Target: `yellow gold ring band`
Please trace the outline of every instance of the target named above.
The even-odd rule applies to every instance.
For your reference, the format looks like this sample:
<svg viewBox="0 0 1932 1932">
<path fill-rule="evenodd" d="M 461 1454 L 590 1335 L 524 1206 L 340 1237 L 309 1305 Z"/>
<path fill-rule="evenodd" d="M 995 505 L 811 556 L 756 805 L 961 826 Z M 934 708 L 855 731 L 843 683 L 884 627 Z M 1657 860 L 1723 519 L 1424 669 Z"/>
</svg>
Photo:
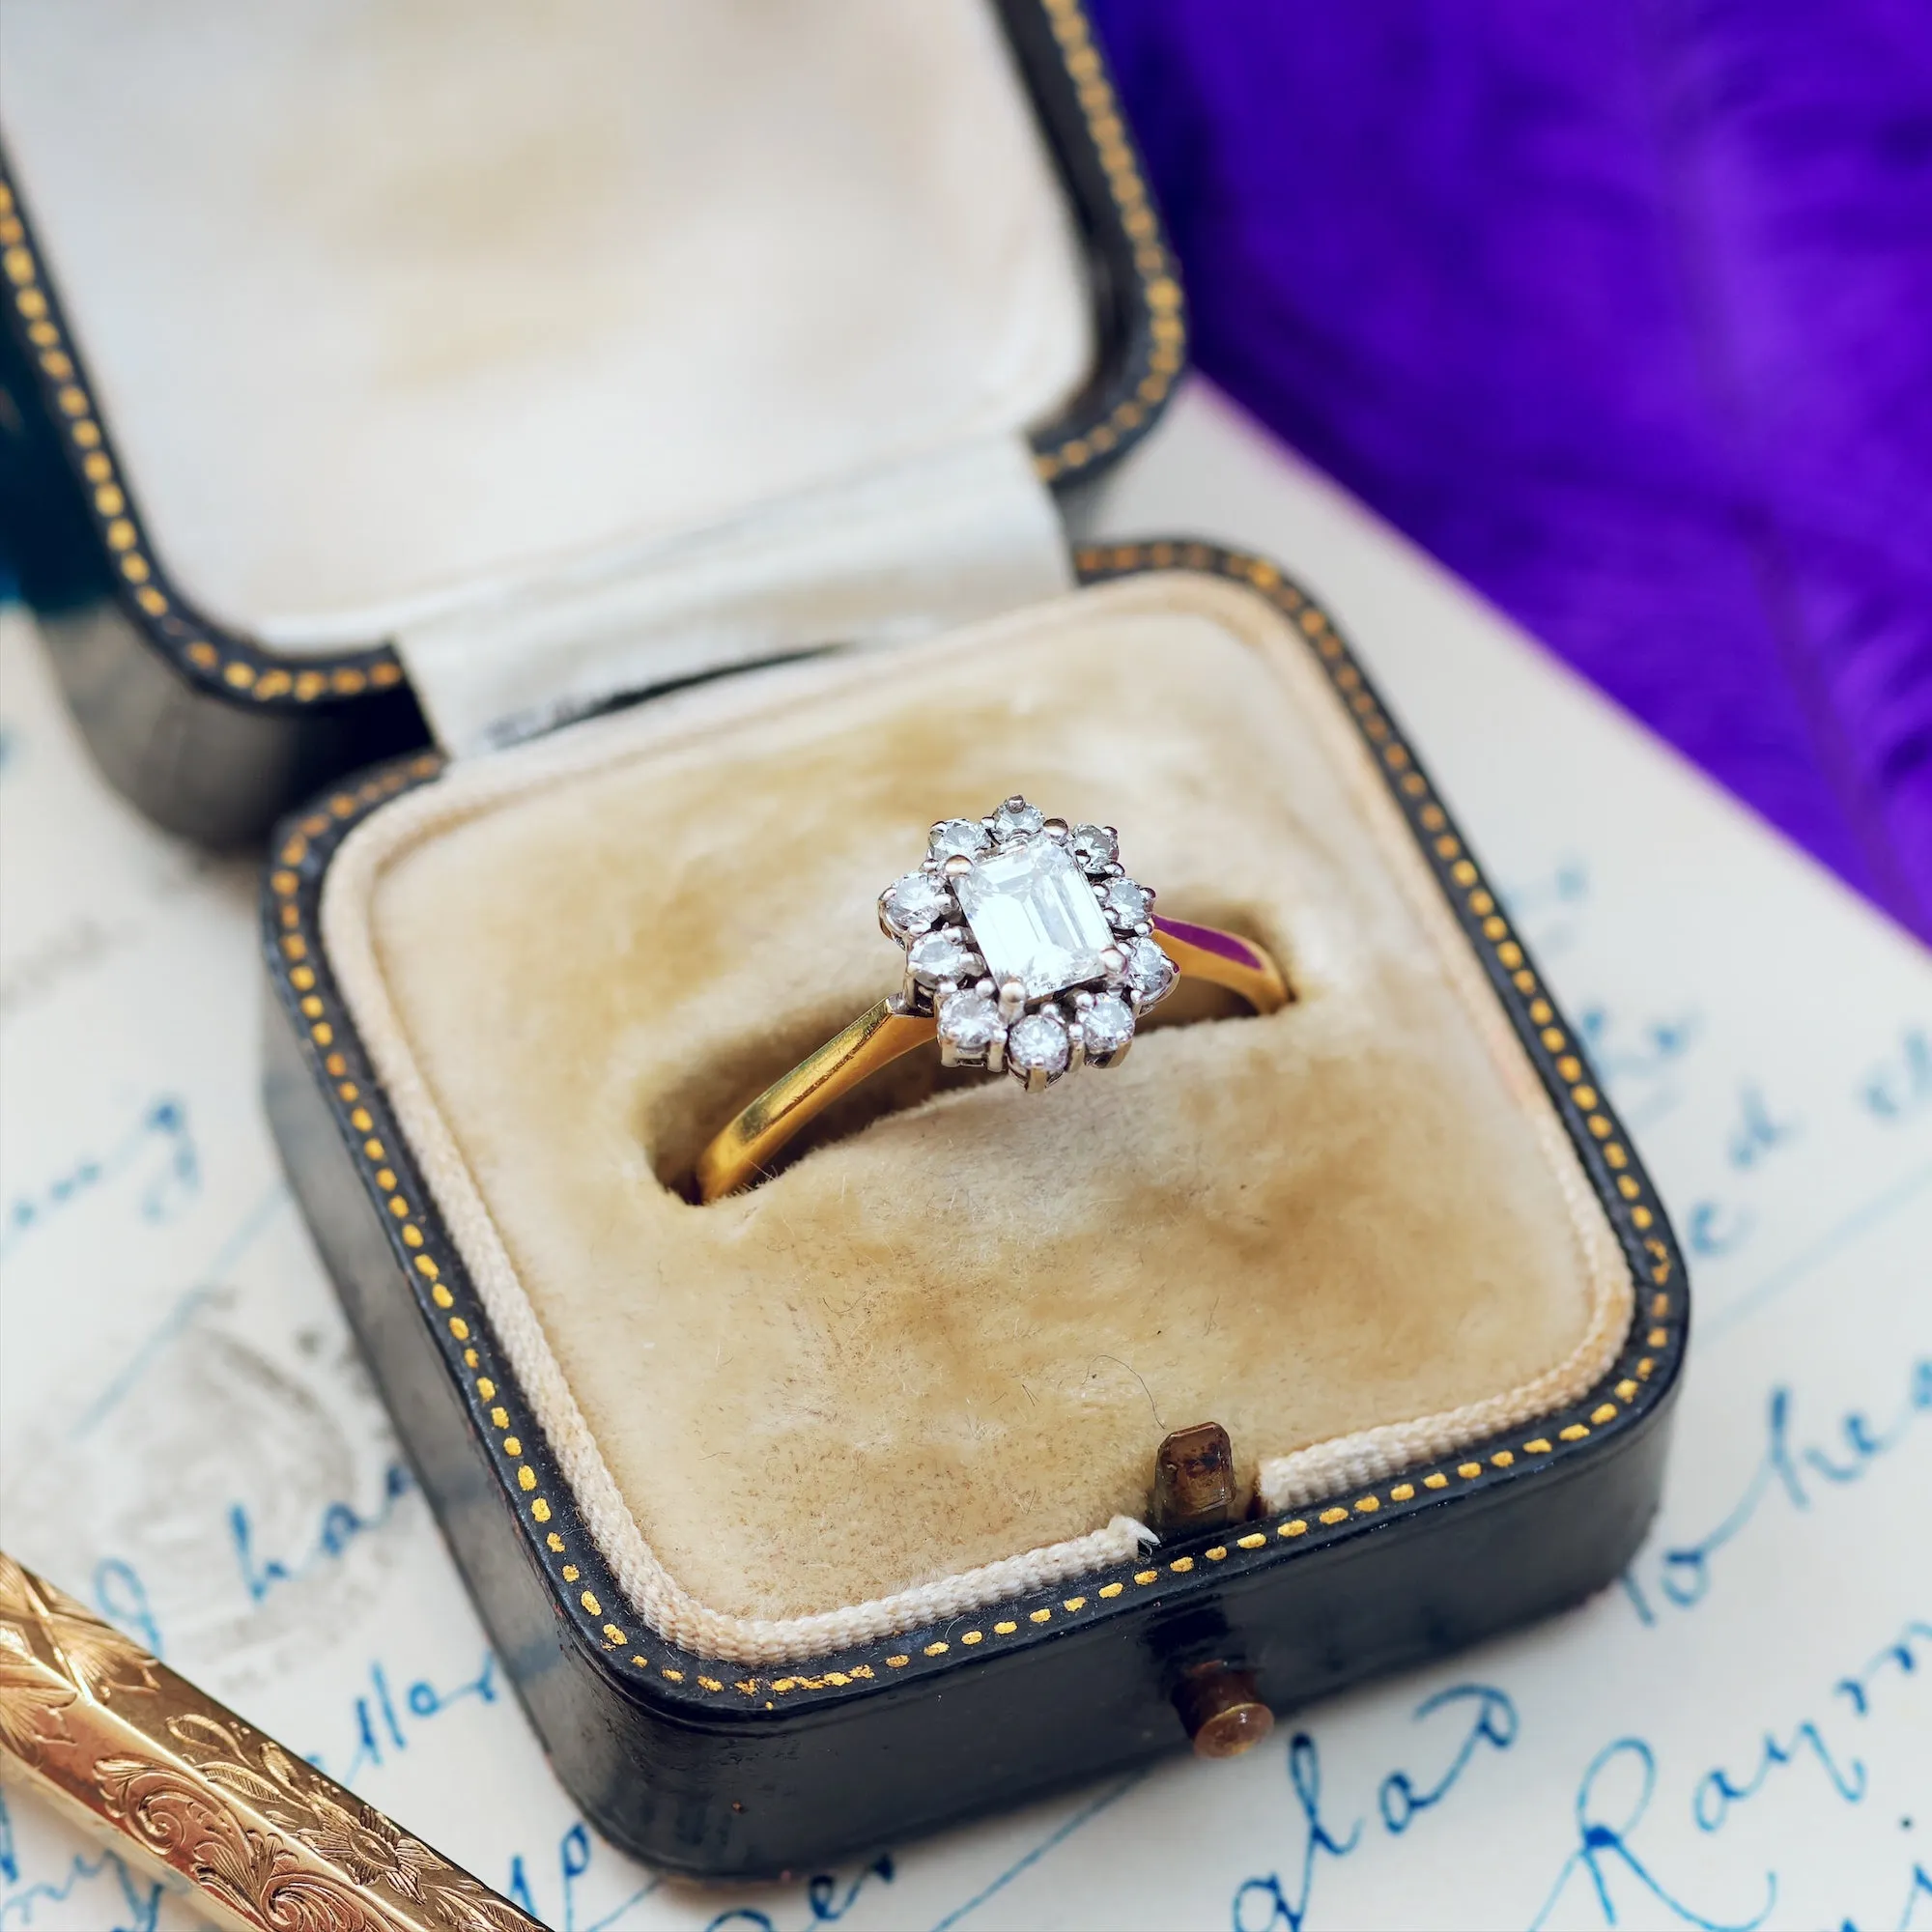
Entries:
<svg viewBox="0 0 1932 1932">
<path fill-rule="evenodd" d="M 911 1012 L 896 996 L 879 1002 L 753 1100 L 706 1147 L 696 1169 L 696 1198 L 707 1204 L 742 1188 L 763 1173 L 781 1151 L 819 1114 L 880 1069 L 937 1036 L 935 1015 Z M 1156 917 L 1151 923 L 1158 945 L 1183 978 L 1217 985 L 1236 994 L 1262 1015 L 1282 1008 L 1291 996 L 1282 973 L 1267 952 L 1251 941 L 1207 926 Z"/>
</svg>

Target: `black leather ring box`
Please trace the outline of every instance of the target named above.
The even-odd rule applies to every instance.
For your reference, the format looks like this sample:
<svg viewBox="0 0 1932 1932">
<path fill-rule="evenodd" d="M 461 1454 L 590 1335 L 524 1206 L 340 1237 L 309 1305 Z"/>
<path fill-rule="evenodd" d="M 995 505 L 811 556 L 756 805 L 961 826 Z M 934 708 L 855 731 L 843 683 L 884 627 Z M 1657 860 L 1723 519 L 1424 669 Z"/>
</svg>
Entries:
<svg viewBox="0 0 1932 1932">
<path fill-rule="evenodd" d="M 1683 1264 L 1643 1166 L 1492 884 L 1333 616 L 1275 563 L 1189 539 L 1073 548 L 1049 495 L 1113 460 L 1150 424 L 1181 367 L 1182 298 L 1078 0 L 878 9 L 854 41 L 804 9 L 781 43 L 757 42 L 727 4 L 675 14 L 636 106 L 635 16 L 611 8 L 589 45 L 367 43 L 293 6 L 223 43 L 248 84 L 237 98 L 197 68 L 153 175 L 102 219 L 98 185 L 120 131 L 69 151 L 17 76 L 99 75 L 56 11 L 20 0 L 1 31 L 13 445 L 45 532 L 27 577 L 77 714 L 108 774 L 162 822 L 217 840 L 273 829 L 263 897 L 268 1112 L 307 1221 L 510 1678 L 569 1792 L 614 1843 L 686 1873 L 766 1876 L 901 1838 L 1180 1748 L 1238 1749 L 1278 1711 L 1570 1605 L 1616 1577 L 1655 1509 L 1690 1310 Z M 919 1061 L 744 1193 L 694 1206 L 695 1156 L 734 1109 L 896 982 L 873 905 L 941 815 L 984 812 L 1014 789 L 1058 814 L 1110 824 L 1168 915 L 1247 933 L 1274 952 L 1294 997 L 1266 1017 L 1174 996 L 1119 1069 L 1082 1070 L 1042 1096 Z M 245 137 L 260 144 L 163 243 L 142 230 Z M 400 90 L 438 107 L 389 146 L 354 147 Z M 209 263 L 226 264 L 221 354 L 194 346 Z M 116 324 L 123 265 L 156 293 L 147 331 Z M 174 413 L 144 385 L 158 342 L 182 384 Z M 286 129 L 234 110 L 284 87 Z M 245 273 L 221 243 L 266 237 Z M 244 331 L 281 319 L 273 355 Z"/>
<path fill-rule="evenodd" d="M 1321 608 L 1266 562 L 1181 540 L 1081 551 L 1082 592 L 1115 624 L 1141 613 L 1131 600 L 1235 601 L 1293 640 L 1377 780 L 1517 1065 L 1527 1108 L 1555 1125 L 1552 1178 L 1606 1232 L 1594 1340 L 1567 1357 L 1561 1400 L 1526 1395 L 1506 1427 L 1484 1428 L 1481 1402 L 1415 1433 L 1370 1427 L 1253 1475 L 1252 1445 L 1236 1430 L 1234 1506 L 1207 1527 L 1043 1564 L 1037 1582 L 957 1589 L 934 1613 L 886 1613 L 877 1632 L 753 1658 L 758 1631 L 739 1621 L 723 1643 L 673 1635 L 601 1526 L 606 1497 L 585 1493 L 526 1390 L 543 1372 L 519 1363 L 453 1224 L 474 1209 L 426 1174 L 392 1060 L 364 1037 L 325 906 L 347 841 L 452 781 L 434 753 L 378 767 L 282 825 L 264 897 L 264 950 L 275 995 L 267 1024 L 269 1110 L 307 1214 L 479 1605 L 563 1780 L 603 1832 L 650 1861 L 709 1876 L 771 1874 L 1005 1805 L 1183 1747 L 1243 1743 L 1258 1702 L 1284 1710 L 1368 1676 L 1441 1654 L 1577 1602 L 1615 1577 L 1654 1512 L 1688 1324 L 1688 1282 L 1662 1208 L 1579 1045 L 1406 737 Z M 1434 1255 L 1443 1274 L 1396 1286 L 1384 1367 L 1399 1364 L 1416 1306 L 1456 1298 L 1457 1241 L 1398 1160 L 1364 1203 L 1337 1204 L 1321 1175 L 1288 1191 L 1253 1234 L 1259 1274 L 1367 1210 L 1382 1239 Z M 1075 1349 L 1147 1366 L 1151 1416 L 1134 1402 L 1147 1482 L 1116 1486 L 1117 1507 L 1148 1511 L 1167 1424 L 1217 1422 L 1228 1408 L 1174 1411 L 1167 1369 L 1186 1382 L 1188 1346 L 1156 1367 L 1109 1332 Z M 921 1133 L 918 1111 L 810 1152 L 758 1192 L 774 1191 L 882 1135 Z M 1067 1287 L 1049 1238 L 1022 1214 L 1021 1237 L 1039 1244 L 1037 1272 L 986 1322 Z M 923 1158 L 953 1158 L 944 1094 L 925 1103 Z M 1357 1248 L 1338 1259 L 1327 1306 L 1371 1292 Z M 1207 1272 L 1216 1203 L 1202 1189 L 1202 1225 L 1170 1232 Z M 835 1488 L 795 1532 L 808 1547 L 846 1501 Z M 955 1296 L 962 1285 L 944 1259 L 912 1291 Z M 1300 1319 L 1281 1311 L 1277 1350 L 1315 1347 Z M 782 1044 L 748 1062 L 743 1087 L 782 1068 Z M 781 1528 L 753 1549 L 753 1564 L 796 1556 Z M 830 1177 L 791 1200 L 867 1198 Z M 1231 1019 L 1173 1031 L 1200 1037 L 1275 1024 Z M 845 1298 L 844 1269 L 798 1285 Z M 890 1176 L 906 1151 L 879 1145 L 871 1168 Z M 672 1432 L 666 1456 L 718 1454 Z M 1303 949 L 1269 930 L 1295 978 Z M 835 1317 L 811 1340 L 835 1348 L 847 1332 Z M 1481 1298 L 1509 1303 L 1501 1284 L 1463 1283 Z M 1199 1307 L 1166 1275 L 1178 1319 Z M 569 1031 L 535 1022 L 541 1051 Z M 1084 1251 L 1101 1274 L 1115 1258 L 1103 1245 Z M 769 701 L 789 716 L 798 694 L 772 692 Z M 472 937 L 441 924 L 453 954 Z"/>
</svg>

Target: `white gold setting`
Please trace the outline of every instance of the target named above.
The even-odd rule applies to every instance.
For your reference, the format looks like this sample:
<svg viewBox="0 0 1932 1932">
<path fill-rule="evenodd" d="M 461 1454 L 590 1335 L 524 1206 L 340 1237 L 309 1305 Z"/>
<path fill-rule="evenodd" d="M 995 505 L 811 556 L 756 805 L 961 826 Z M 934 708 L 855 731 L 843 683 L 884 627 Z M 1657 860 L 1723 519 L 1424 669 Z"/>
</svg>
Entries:
<svg viewBox="0 0 1932 1932">
<path fill-rule="evenodd" d="M 887 888 L 878 900 L 881 929 L 907 950 L 904 980 L 895 1005 L 904 1013 L 935 1015 L 942 1064 L 1009 1072 L 1031 1092 L 1039 1092 L 1076 1067 L 1117 1065 L 1129 1051 L 1139 1016 L 1168 995 L 1179 974 L 1153 936 L 1153 892 L 1123 872 L 1116 829 L 1051 818 L 1016 794 L 981 819 L 952 818 L 933 825 L 923 864 Z"/>
</svg>

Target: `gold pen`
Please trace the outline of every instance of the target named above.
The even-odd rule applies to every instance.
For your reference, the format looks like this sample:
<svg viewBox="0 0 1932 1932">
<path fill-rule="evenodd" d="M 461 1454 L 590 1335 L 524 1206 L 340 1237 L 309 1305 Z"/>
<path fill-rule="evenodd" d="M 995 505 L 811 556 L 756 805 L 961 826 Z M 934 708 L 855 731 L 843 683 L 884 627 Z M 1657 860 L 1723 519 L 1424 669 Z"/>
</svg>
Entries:
<svg viewBox="0 0 1932 1932">
<path fill-rule="evenodd" d="M 171 1670 L 115 1628 L 0 1551 L 0 1773 L 47 1797 L 66 1817 L 106 1840 L 128 1866 L 173 1882 L 200 1913 L 220 1926 L 273 1932 L 296 1926 L 352 1932 L 541 1932 L 540 1923 Z"/>
</svg>

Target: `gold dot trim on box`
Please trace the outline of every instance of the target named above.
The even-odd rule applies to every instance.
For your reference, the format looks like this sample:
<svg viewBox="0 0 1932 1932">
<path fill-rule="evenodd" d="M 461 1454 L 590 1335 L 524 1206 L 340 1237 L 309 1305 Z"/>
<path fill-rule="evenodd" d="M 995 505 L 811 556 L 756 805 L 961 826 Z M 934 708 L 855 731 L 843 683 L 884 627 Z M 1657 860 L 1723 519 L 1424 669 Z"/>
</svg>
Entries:
<svg viewBox="0 0 1932 1932">
<path fill-rule="evenodd" d="M 211 622 L 172 586 L 153 552 L 30 236 L 12 181 L 0 170 L 0 267 L 7 300 L 25 336 L 26 348 L 87 499 L 88 509 L 125 606 L 149 639 L 192 681 L 271 709 L 300 709 L 401 686 L 404 670 L 388 645 L 375 645 L 327 659 L 289 659 Z"/>
<path fill-rule="evenodd" d="M 1650 1278 L 1623 1355 L 1583 1400 L 1506 1441 L 1473 1446 L 1370 1490 L 1326 1498 L 1243 1527 L 1240 1534 L 1082 1579 L 1080 1593 L 1002 1606 L 975 1622 L 903 1634 L 892 1655 L 830 1657 L 777 1677 L 735 1672 L 605 1620 L 605 1605 L 623 1605 L 622 1592 L 554 1483 L 542 1433 L 494 1352 L 494 1339 L 457 1253 L 414 1173 L 380 1089 L 361 1069 L 359 1041 L 329 977 L 315 922 L 321 880 L 337 843 L 368 811 L 441 772 L 440 758 L 425 753 L 380 770 L 281 829 L 268 877 L 267 919 L 286 1000 L 329 1088 L 346 1146 L 468 1393 L 472 1416 L 559 1605 L 612 1666 L 693 1695 L 774 1707 L 790 1697 L 887 1682 L 895 1673 L 957 1666 L 1045 1632 L 1075 1629 L 1165 1591 L 1193 1588 L 1234 1568 L 1310 1555 L 1340 1538 L 1377 1532 L 1391 1516 L 1437 1507 L 1459 1493 L 1528 1474 L 1640 1412 L 1683 1346 L 1685 1302 L 1661 1204 L 1630 1152 L 1599 1087 L 1426 776 L 1323 611 L 1269 564 L 1197 542 L 1083 548 L 1075 559 L 1088 580 L 1150 569 L 1209 570 L 1256 588 L 1288 614 L 1327 670 L 1475 944 L 1493 960 L 1492 981 L 1563 1112 L 1582 1159 L 1602 1158 L 1614 1177 L 1606 1208 Z"/>
<path fill-rule="evenodd" d="M 1049 484 L 1076 474 L 1141 434 L 1168 398 L 1185 364 L 1187 330 L 1183 293 L 1113 86 L 1081 0 L 1040 0 L 1077 101 L 1113 206 L 1131 251 L 1134 275 L 1148 321 L 1144 339 L 1137 337 L 1128 363 L 1112 384 L 1112 398 L 1098 415 L 1035 454 L 1036 472 Z"/>
</svg>

